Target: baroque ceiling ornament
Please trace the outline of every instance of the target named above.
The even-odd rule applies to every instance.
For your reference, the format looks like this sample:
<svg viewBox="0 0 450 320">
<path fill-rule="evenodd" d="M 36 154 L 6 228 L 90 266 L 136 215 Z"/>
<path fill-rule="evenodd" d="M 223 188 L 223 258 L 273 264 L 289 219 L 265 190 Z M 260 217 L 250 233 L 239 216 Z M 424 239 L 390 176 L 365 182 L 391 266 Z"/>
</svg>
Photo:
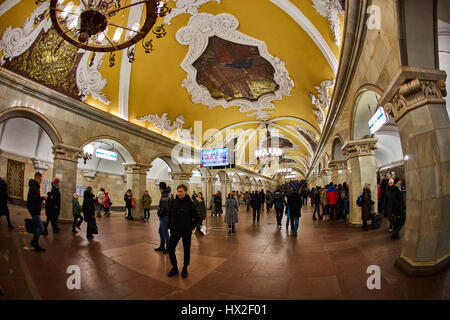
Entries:
<svg viewBox="0 0 450 320">
<path fill-rule="evenodd" d="M 324 80 L 320 85 L 316 85 L 315 88 L 318 94 L 318 97 L 311 93 L 308 95 L 312 103 L 318 109 L 313 109 L 313 113 L 316 115 L 318 123 L 320 128 L 322 128 L 325 122 L 325 114 L 324 110 L 328 109 L 331 103 L 331 99 L 329 94 L 329 90 L 334 86 L 335 80 Z"/>
<path fill-rule="evenodd" d="M 171 1 L 176 2 L 176 6 L 175 8 L 171 8 L 171 12 L 168 13 L 163 21 L 167 24 L 171 24 L 171 20 L 176 17 L 182 14 L 186 13 L 191 15 L 195 15 L 198 14 L 198 10 L 202 5 L 212 1 L 216 1 L 216 2 L 220 3 L 221 0 L 173 0 Z"/>
<path fill-rule="evenodd" d="M 141 121 L 149 121 L 153 123 L 157 128 L 163 132 L 170 132 L 177 128 L 177 133 L 179 137 L 185 140 L 190 140 L 192 137 L 192 128 L 186 129 L 182 129 L 185 122 L 185 115 L 178 115 L 174 122 L 172 124 L 170 119 L 168 119 L 168 112 L 163 113 L 161 117 L 156 114 L 147 115 L 136 119 L 136 120 Z"/>
<path fill-rule="evenodd" d="M 272 102 L 274 100 L 281 100 L 282 96 L 289 95 L 294 84 L 285 67 L 285 63 L 278 58 L 270 55 L 264 42 L 240 33 L 237 29 L 239 25 L 238 19 L 229 14 L 221 14 L 214 16 L 210 14 L 201 13 L 192 17 L 186 27 L 180 29 L 176 34 L 176 38 L 179 43 L 185 45 L 189 45 L 189 51 L 181 65 L 187 74 L 187 78 L 183 81 L 182 86 L 186 88 L 192 97 L 192 101 L 197 104 L 203 104 L 211 108 L 222 106 L 226 108 L 233 106 L 239 106 L 239 112 L 248 113 L 247 116 L 256 116 L 257 119 L 263 120 L 267 120 L 275 107 Z M 261 96 L 255 101 L 251 101 L 246 99 L 234 99 L 230 101 L 223 99 L 214 99 L 208 89 L 198 84 L 196 79 L 197 71 L 193 65 L 205 51 L 209 42 L 209 38 L 215 36 L 239 44 L 250 46 L 257 46 L 260 56 L 267 60 L 273 67 L 275 71 L 273 80 L 278 84 L 279 88 L 272 93 L 268 93 Z"/>
<path fill-rule="evenodd" d="M 5 62 L 21 55 L 31 47 L 41 32 L 48 32 L 52 25 L 50 18 L 45 18 L 45 14 L 49 7 L 49 1 L 46 1 L 36 8 L 24 22 L 21 28 L 12 28 L 12 26 L 7 27 L 2 35 L 0 42 L 0 51 L 4 52 L 0 61 L 0 65 L 4 65 Z M 76 76 L 76 82 L 82 101 L 85 101 L 88 95 L 92 95 L 93 98 L 105 104 L 111 103 L 104 95 L 102 91 L 106 85 L 107 80 L 102 78 L 98 70 L 101 66 L 103 54 L 99 54 L 94 60 L 92 66 L 87 66 L 90 64 L 89 59 L 90 53 L 81 49 L 77 52 L 85 52 L 78 66 Z"/>
<path fill-rule="evenodd" d="M 340 34 L 340 25 L 339 14 L 345 15 L 345 13 L 339 1 L 340 0 L 313 0 L 314 4 L 313 6 L 319 14 L 329 20 L 330 28 L 333 34 L 334 39 L 334 43 L 339 46 L 341 45 Z"/>
</svg>

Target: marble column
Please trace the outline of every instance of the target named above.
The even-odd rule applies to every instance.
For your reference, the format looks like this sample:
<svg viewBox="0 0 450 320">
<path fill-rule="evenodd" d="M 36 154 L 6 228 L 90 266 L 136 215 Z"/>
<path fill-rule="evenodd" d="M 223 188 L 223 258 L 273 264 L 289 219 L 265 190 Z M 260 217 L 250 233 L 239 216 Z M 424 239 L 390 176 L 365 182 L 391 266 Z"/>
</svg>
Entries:
<svg viewBox="0 0 450 320">
<path fill-rule="evenodd" d="M 135 207 L 132 212 L 133 219 L 138 220 L 144 220 L 144 214 L 141 201 L 140 201 L 146 189 L 146 178 L 147 172 L 151 167 L 151 165 L 141 163 L 137 163 L 123 163 L 125 170 L 127 178 L 127 189 L 132 189 L 132 194 L 135 199 Z"/>
<path fill-rule="evenodd" d="M 83 150 L 75 147 L 61 144 L 53 145 L 54 162 L 53 165 L 53 178 L 57 178 L 61 181 L 59 185 L 61 196 L 61 202 L 60 221 L 64 223 L 69 223 L 73 222 L 72 205 L 72 199 L 73 195 L 76 191 L 77 167 L 78 159 L 83 155 Z"/>
<path fill-rule="evenodd" d="M 446 94 L 445 83 L 446 75 L 444 71 L 410 67 L 401 67 L 397 75 L 383 95 L 380 102 L 397 123 L 402 145 L 403 153 L 407 157 L 405 161 L 406 199 L 406 221 L 402 238 L 402 252 L 396 264 L 411 275 L 422 275 L 433 274 L 446 267 L 450 264 L 450 185 L 449 181 L 450 162 L 450 140 L 449 119 L 444 98 Z"/>
<path fill-rule="evenodd" d="M 345 160 L 331 160 L 328 165 L 331 170 L 331 181 L 335 184 L 340 185 L 338 184 L 342 184 L 347 181 L 347 161 Z"/>
<path fill-rule="evenodd" d="M 171 175 L 174 182 L 174 190 L 171 191 L 175 194 L 173 195 L 175 195 L 177 191 L 176 188 L 181 184 L 183 184 L 189 187 L 189 180 L 190 180 L 192 176 L 192 172 L 170 172 L 170 176 Z M 188 193 L 191 194 L 191 190 L 188 190 Z"/>
<path fill-rule="evenodd" d="M 327 169 L 323 169 L 321 173 L 323 184 L 322 186 L 329 184 L 331 181 L 331 170 Z"/>
<path fill-rule="evenodd" d="M 349 183 L 350 195 L 349 200 L 350 204 L 349 222 L 353 225 L 358 226 L 362 225 L 362 215 L 361 208 L 356 205 L 356 201 L 358 196 L 362 191 L 363 188 L 366 183 L 371 183 L 371 195 L 372 199 L 375 203 L 374 208 L 374 212 L 377 212 L 377 191 L 376 168 L 375 153 L 377 138 L 367 138 L 369 139 L 352 140 L 347 142 L 342 148 L 344 154 L 347 158 L 347 162 L 348 170 L 351 181 L 346 181 Z"/>
</svg>

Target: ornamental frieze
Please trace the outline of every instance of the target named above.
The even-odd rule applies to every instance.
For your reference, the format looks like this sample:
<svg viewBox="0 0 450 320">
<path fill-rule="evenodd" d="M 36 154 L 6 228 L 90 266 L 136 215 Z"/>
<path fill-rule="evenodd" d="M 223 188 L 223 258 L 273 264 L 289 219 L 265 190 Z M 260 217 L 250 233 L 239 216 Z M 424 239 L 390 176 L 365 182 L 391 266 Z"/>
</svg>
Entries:
<svg viewBox="0 0 450 320">
<path fill-rule="evenodd" d="M 356 157 L 366 156 L 373 155 L 374 157 L 375 153 L 374 150 L 377 149 L 376 144 L 378 140 L 377 138 L 367 138 L 369 139 L 352 140 L 347 142 L 342 148 L 343 153 L 347 158 L 347 160 Z"/>
</svg>

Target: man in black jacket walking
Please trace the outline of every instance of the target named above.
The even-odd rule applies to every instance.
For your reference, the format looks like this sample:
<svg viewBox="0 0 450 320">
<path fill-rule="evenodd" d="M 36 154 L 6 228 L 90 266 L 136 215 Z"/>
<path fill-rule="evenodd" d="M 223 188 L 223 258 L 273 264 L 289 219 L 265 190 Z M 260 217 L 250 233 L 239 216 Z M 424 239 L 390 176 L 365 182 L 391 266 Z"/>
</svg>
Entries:
<svg viewBox="0 0 450 320">
<path fill-rule="evenodd" d="M 182 271 L 182 277 L 185 278 L 188 276 L 187 268 L 190 262 L 190 249 L 192 232 L 198 224 L 200 219 L 196 208 L 190 197 L 186 194 L 187 190 L 186 185 L 182 184 L 177 187 L 177 196 L 170 204 L 168 222 L 170 231 L 169 250 L 169 255 L 172 266 L 172 268 L 168 274 L 169 277 L 173 276 L 178 274 L 178 270 L 177 261 L 175 253 L 178 242 L 182 238 L 184 253 L 184 265 Z"/>
<path fill-rule="evenodd" d="M 29 189 L 27 199 L 27 208 L 30 213 L 32 217 L 33 225 L 33 239 L 30 245 L 34 247 L 36 252 L 42 252 L 46 249 L 39 247 L 39 238 L 42 233 L 44 229 L 40 217 L 42 202 L 47 199 L 47 194 L 42 197 L 40 195 L 40 185 L 42 181 L 42 176 L 40 172 L 36 172 L 34 178 L 29 181 Z"/>
<path fill-rule="evenodd" d="M 251 206 L 253 209 L 253 224 L 255 224 L 255 221 L 256 219 L 258 223 L 260 219 L 261 205 L 262 207 L 261 196 L 257 191 L 253 194 L 252 193 L 251 202 Z"/>
<path fill-rule="evenodd" d="M 53 182 L 51 183 L 52 187 L 51 192 L 47 193 L 48 197 L 46 201 L 46 209 L 47 221 L 43 224 L 44 228 L 44 232 L 41 234 L 48 235 L 48 225 L 51 224 L 54 233 L 58 233 L 61 229 L 58 226 L 58 219 L 60 214 L 61 202 L 61 197 L 59 189 L 59 179 L 55 178 Z"/>
<path fill-rule="evenodd" d="M 160 224 L 159 226 L 160 244 L 158 248 L 155 248 L 155 251 L 161 251 L 165 254 L 169 253 L 169 240 L 168 221 L 169 209 L 171 200 L 170 197 L 171 188 L 167 186 L 165 182 L 160 182 L 159 187 L 161 192 L 161 196 L 158 207 L 157 214 L 159 218 Z"/>
</svg>

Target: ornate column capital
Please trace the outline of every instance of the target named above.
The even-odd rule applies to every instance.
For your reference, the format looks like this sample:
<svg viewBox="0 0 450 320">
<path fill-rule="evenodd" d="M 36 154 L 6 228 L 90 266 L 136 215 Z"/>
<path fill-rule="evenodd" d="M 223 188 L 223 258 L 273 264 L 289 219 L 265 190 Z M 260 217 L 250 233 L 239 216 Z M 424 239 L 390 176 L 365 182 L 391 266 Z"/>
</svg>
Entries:
<svg viewBox="0 0 450 320">
<path fill-rule="evenodd" d="M 377 149 L 376 144 L 378 140 L 377 138 L 366 138 L 368 139 L 352 140 L 348 141 L 342 148 L 342 150 L 348 161 L 351 158 L 371 155 L 375 155 L 374 150 Z"/>
<path fill-rule="evenodd" d="M 83 176 L 85 177 L 88 182 L 91 182 L 95 177 L 97 173 L 97 171 L 95 170 L 88 170 L 84 169 L 82 172 Z"/>
<path fill-rule="evenodd" d="M 189 181 L 192 176 L 192 172 L 170 172 L 170 176 L 171 175 L 173 180 L 185 180 Z"/>
<path fill-rule="evenodd" d="M 445 71 L 428 69 L 402 66 L 380 99 L 380 105 L 382 105 L 387 113 L 393 116 L 396 122 L 401 119 L 404 115 L 413 110 L 427 104 L 444 104 L 446 103 L 444 98 L 447 94 L 445 85 L 446 75 Z"/>
<path fill-rule="evenodd" d="M 84 151 L 80 148 L 62 144 L 57 144 L 52 147 L 52 149 L 55 161 L 57 159 L 58 159 L 70 161 L 74 162 L 78 162 L 78 159 L 82 157 Z"/>
<path fill-rule="evenodd" d="M 346 169 L 347 165 L 347 161 L 345 160 L 332 160 L 328 163 L 328 167 L 333 170 L 339 170 Z"/>
<path fill-rule="evenodd" d="M 132 163 L 123 163 L 124 168 L 126 173 L 129 174 L 135 174 L 146 175 L 148 170 L 153 166 L 151 164 L 147 164 L 134 162 Z"/>
</svg>

